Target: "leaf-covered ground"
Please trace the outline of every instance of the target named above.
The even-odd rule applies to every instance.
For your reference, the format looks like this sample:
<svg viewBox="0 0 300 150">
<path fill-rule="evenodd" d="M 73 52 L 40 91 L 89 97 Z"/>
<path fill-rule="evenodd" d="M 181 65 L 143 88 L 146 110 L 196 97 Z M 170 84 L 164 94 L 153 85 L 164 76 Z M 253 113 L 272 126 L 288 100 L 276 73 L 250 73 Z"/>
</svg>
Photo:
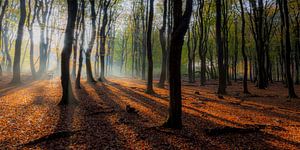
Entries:
<svg viewBox="0 0 300 150">
<path fill-rule="evenodd" d="M 184 126 L 182 130 L 172 130 L 161 127 L 167 116 L 168 108 L 168 89 L 155 88 L 156 95 L 148 95 L 144 93 L 145 87 L 144 81 L 125 78 L 109 78 L 107 83 L 89 84 L 83 81 L 81 90 L 73 90 L 80 104 L 67 107 L 57 106 L 61 96 L 61 88 L 59 79 L 33 81 L 27 76 L 23 77 L 24 83 L 19 86 L 9 85 L 10 77 L 4 76 L 0 82 L 0 149 L 28 149 L 32 148 L 49 149 L 61 149 L 65 148 L 76 149 L 202 149 L 300 149 L 300 99 L 294 99 L 290 101 L 286 98 L 287 90 L 281 83 L 272 84 L 269 89 L 261 90 L 255 88 L 253 84 L 249 84 L 252 95 L 243 95 L 241 82 L 235 83 L 228 88 L 228 96 L 218 97 L 215 93 L 217 86 L 215 82 L 209 82 L 207 86 L 201 87 L 196 84 L 183 83 L 183 122 Z M 300 87 L 296 86 L 297 92 L 300 96 Z M 138 112 L 128 112 L 129 107 Z"/>
</svg>

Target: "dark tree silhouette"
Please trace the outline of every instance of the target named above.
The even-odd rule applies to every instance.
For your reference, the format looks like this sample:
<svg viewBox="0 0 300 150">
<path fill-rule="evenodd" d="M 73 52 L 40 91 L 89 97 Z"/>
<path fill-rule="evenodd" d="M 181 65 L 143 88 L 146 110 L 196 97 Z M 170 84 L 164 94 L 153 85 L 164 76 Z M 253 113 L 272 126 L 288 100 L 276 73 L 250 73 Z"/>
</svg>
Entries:
<svg viewBox="0 0 300 150">
<path fill-rule="evenodd" d="M 296 98 L 297 96 L 294 89 L 294 82 L 291 73 L 291 49 L 290 32 L 290 23 L 288 3 L 287 0 L 278 0 L 282 2 L 283 3 L 279 3 L 280 7 L 281 7 L 280 10 L 284 12 L 283 15 L 283 19 L 282 21 L 285 27 L 285 65 L 287 82 L 289 98 Z"/>
<path fill-rule="evenodd" d="M 63 90 L 63 93 L 62 98 L 59 104 L 64 105 L 66 105 L 74 102 L 74 96 L 72 90 L 70 78 L 70 58 L 72 50 L 72 46 L 74 35 L 74 31 L 77 13 L 78 5 L 77 0 L 67 0 L 68 8 L 68 18 L 66 30 L 65 34 L 64 45 L 61 55 L 61 82 Z"/>
<path fill-rule="evenodd" d="M 154 93 L 153 88 L 153 66 L 152 49 L 152 42 L 151 44 L 152 37 L 151 39 L 152 35 L 153 18 L 154 10 L 154 0 L 150 0 L 150 7 L 148 23 L 147 38 L 147 49 L 148 67 L 147 85 L 146 93 L 151 94 L 153 94 Z"/>
<path fill-rule="evenodd" d="M 15 51 L 13 69 L 13 76 L 12 83 L 18 84 L 21 83 L 20 66 L 21 48 L 23 36 L 25 20 L 26 18 L 26 4 L 25 0 L 20 0 L 20 18 L 18 26 L 17 37 L 15 45 Z"/>
<path fill-rule="evenodd" d="M 226 68 L 223 61 L 224 56 L 223 55 L 223 45 L 221 29 L 221 25 L 222 21 L 221 16 L 222 18 L 221 9 L 221 0 L 216 0 L 216 39 L 218 55 L 218 59 L 219 75 L 219 81 L 218 94 L 226 94 Z"/>
<path fill-rule="evenodd" d="M 170 95 L 169 112 L 169 116 L 164 126 L 170 128 L 181 128 L 182 126 L 182 121 L 181 117 L 182 113 L 182 108 L 181 85 L 181 62 L 182 48 L 184 41 L 184 37 L 188 29 L 192 11 L 193 0 L 187 0 L 186 2 L 186 6 L 184 14 L 182 10 L 182 4 L 183 6 L 182 0 L 174 0 L 172 4 L 173 4 L 173 22 L 174 20 L 173 31 L 171 37 L 169 65 L 169 71 Z"/>
<path fill-rule="evenodd" d="M 247 84 L 248 76 L 248 61 L 247 56 L 245 50 L 245 18 L 244 11 L 243 0 L 239 0 L 241 10 L 242 26 L 242 44 L 241 42 L 242 46 L 242 53 L 244 61 L 244 74 L 243 85 L 244 93 L 250 94 L 249 93 Z"/>
</svg>

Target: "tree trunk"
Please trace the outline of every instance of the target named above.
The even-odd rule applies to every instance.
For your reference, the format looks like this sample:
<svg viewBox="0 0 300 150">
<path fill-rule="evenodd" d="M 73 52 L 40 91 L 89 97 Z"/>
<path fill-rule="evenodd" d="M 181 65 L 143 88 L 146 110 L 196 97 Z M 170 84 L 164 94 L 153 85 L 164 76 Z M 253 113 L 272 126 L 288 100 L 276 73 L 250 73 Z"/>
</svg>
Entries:
<svg viewBox="0 0 300 150">
<path fill-rule="evenodd" d="M 82 30 L 81 33 L 81 39 L 79 55 L 79 63 L 77 75 L 76 80 L 76 86 L 74 86 L 78 89 L 81 89 L 80 80 L 81 80 L 81 76 L 83 61 L 84 44 L 85 42 L 85 29 L 86 31 L 85 26 L 85 0 L 81 0 L 81 22 L 80 22 Z"/>
<path fill-rule="evenodd" d="M 296 54 L 295 58 L 296 66 L 296 82 L 295 82 L 298 86 L 300 83 L 300 59 L 299 61 L 300 57 L 300 25 L 299 20 L 300 22 L 299 18 L 300 20 L 300 11 L 298 10 L 296 25 L 296 39 L 297 39 L 295 43 Z M 300 9 L 300 3 L 298 3 L 298 9 Z"/>
<path fill-rule="evenodd" d="M 23 36 L 25 20 L 26 18 L 26 4 L 25 0 L 20 0 L 20 10 L 21 8 L 20 14 L 20 18 L 18 26 L 18 30 L 16 42 L 15 47 L 15 52 L 13 68 L 13 78 L 11 82 L 17 84 L 21 83 L 20 69 L 20 65 L 21 49 Z"/>
<path fill-rule="evenodd" d="M 153 94 L 154 93 L 153 88 L 153 66 L 152 49 L 152 44 L 151 42 L 153 21 L 154 9 L 154 0 L 150 0 L 150 4 L 149 17 L 148 21 L 147 38 L 147 49 L 148 67 L 147 85 L 146 93 L 151 94 Z"/>
<path fill-rule="evenodd" d="M 226 94 L 226 70 L 225 66 L 223 62 L 223 44 L 221 30 L 221 25 L 222 21 L 221 16 L 222 11 L 221 6 L 221 0 L 216 0 L 216 39 L 218 55 L 218 59 L 219 77 L 219 81 L 218 94 Z"/>
<path fill-rule="evenodd" d="M 3 28 L 2 30 L 2 24 L 4 23 L 2 23 L 6 9 L 8 4 L 8 0 L 5 0 L 4 4 L 3 4 L 0 16 L 0 38 L 2 38 L 2 32 Z M 2 76 L 2 73 L 3 71 L 0 63 L 0 76 Z M 4 43 L 0 43 L 2 46 L 3 44 Z M 25 15 L 24 19 L 26 17 Z M 2 41 L 1 39 L 0 41 Z"/>
<path fill-rule="evenodd" d="M 289 12 L 287 0 L 283 0 L 283 6 L 284 16 L 285 34 L 285 48 L 286 46 L 285 53 L 285 63 L 286 73 L 288 89 L 289 98 L 296 98 L 297 96 L 294 89 L 294 84 L 293 79 L 291 74 L 290 65 L 291 57 L 290 59 L 291 51 L 290 33 L 289 28 L 290 30 L 289 19 Z"/>
<path fill-rule="evenodd" d="M 96 37 L 96 17 L 95 6 L 95 2 L 94 0 L 90 0 L 91 6 L 91 13 L 92 27 L 92 31 L 91 40 L 88 46 L 87 50 L 85 54 L 86 54 L 86 65 L 87 81 L 90 82 L 96 82 L 93 77 L 91 61 L 91 55 L 93 47 Z"/>
<path fill-rule="evenodd" d="M 72 78 L 76 79 L 77 62 L 77 58 L 78 44 L 78 40 L 80 31 L 79 26 L 80 28 L 80 22 L 81 16 L 79 15 L 77 15 L 76 24 L 75 34 L 73 48 L 73 59 L 72 74 Z"/>
<path fill-rule="evenodd" d="M 4 46 L 6 57 L 7 65 L 7 69 L 5 69 L 9 72 L 11 72 L 12 65 L 12 61 L 9 51 L 9 44 L 8 39 L 9 41 L 8 36 L 8 24 L 6 23 L 4 27 L 3 38 Z"/>
<path fill-rule="evenodd" d="M 235 41 L 234 39 L 235 43 L 234 42 L 235 46 L 234 55 L 233 66 L 233 72 L 234 70 L 233 75 L 234 81 L 237 82 L 237 69 L 238 53 L 238 21 L 236 17 L 235 19 L 235 32 L 234 30 L 235 37 Z M 242 16 L 243 19 L 244 12 L 241 12 Z M 244 34 L 246 33 L 242 33 L 243 35 L 241 36 L 245 36 Z M 241 5 L 243 5 L 241 1 L 241 0 L 240 1 Z M 245 61 L 245 57 L 244 60 L 244 64 L 247 60 Z M 241 6 L 241 10 L 242 8 L 244 6 Z M 244 20 L 242 19 L 242 21 L 246 21 Z M 246 58 L 247 59 L 247 57 L 245 54 Z M 241 37 L 244 38 L 246 37 Z M 243 47 L 242 50 L 243 52 Z M 241 11 L 243 11 L 242 9 Z M 242 23 L 243 25 L 243 22 Z M 248 66 L 248 63 L 247 64 Z M 247 70 L 248 72 L 248 69 Z"/>
<path fill-rule="evenodd" d="M 65 34 L 64 47 L 61 54 L 61 83 L 63 90 L 62 98 L 59 104 L 62 105 L 66 105 L 75 102 L 74 95 L 73 95 L 71 83 L 70 78 L 70 58 L 72 50 L 72 46 L 74 35 L 74 31 L 77 13 L 78 5 L 77 0 L 67 0 L 68 8 L 68 18 L 66 30 Z"/>
<path fill-rule="evenodd" d="M 188 56 L 188 77 L 189 83 L 193 83 L 193 78 L 192 80 L 193 76 L 193 66 L 192 62 L 193 64 L 192 60 L 193 62 L 192 58 L 192 54 L 191 41 L 193 37 L 191 37 L 190 29 L 188 29 L 188 36 L 187 40 Z"/>
<path fill-rule="evenodd" d="M 142 43 L 142 71 L 141 69 L 142 75 L 142 80 L 145 80 L 146 78 L 146 58 L 147 40 L 147 36 L 146 32 L 147 28 L 148 10 L 148 0 L 147 0 L 146 7 L 147 5 L 147 9 L 145 11 L 144 0 L 141 0 L 141 4 L 143 8 L 142 11 L 142 17 L 141 15 L 142 23 L 142 28 L 143 32 L 142 34 L 143 38 Z"/>
<path fill-rule="evenodd" d="M 101 67 L 101 71 L 100 76 L 98 80 L 99 81 L 103 82 L 106 81 L 105 76 L 105 52 L 106 36 L 106 32 L 105 34 L 107 24 L 108 22 L 108 8 L 110 4 L 110 0 L 105 0 L 104 4 L 103 5 L 103 14 L 104 12 L 103 16 L 102 25 L 100 32 L 100 57 Z"/>
<path fill-rule="evenodd" d="M 31 0 L 29 0 L 28 6 L 29 8 L 29 12 L 27 20 L 29 36 L 30 38 L 30 67 L 32 75 L 34 79 L 38 76 L 37 75 L 34 62 L 34 42 L 33 25 L 36 17 L 37 9 L 38 5 L 37 2 L 35 2 L 34 7 L 33 16 L 32 20 L 30 20 L 31 14 Z"/>
<path fill-rule="evenodd" d="M 162 51 L 162 59 L 161 70 L 160 79 L 158 85 L 158 87 L 164 88 L 166 78 L 167 64 L 167 58 L 166 35 L 166 30 L 167 14 L 167 0 L 164 0 L 163 11 L 163 22 L 162 26 L 160 30 L 160 40 Z"/>
<path fill-rule="evenodd" d="M 245 19 L 244 10 L 243 1 L 241 0 L 239 0 L 241 9 L 242 25 L 242 53 L 244 61 L 244 73 L 243 86 L 244 92 L 245 94 L 249 94 L 247 82 L 248 82 L 248 61 L 247 56 L 245 50 Z"/>
<path fill-rule="evenodd" d="M 173 30 L 171 37 L 170 51 L 169 64 L 169 73 L 170 93 L 169 116 L 165 124 L 164 125 L 165 127 L 174 128 L 181 128 L 182 126 L 182 121 L 181 117 L 182 113 L 182 108 L 181 85 L 181 71 L 180 73 L 181 63 L 182 48 L 184 41 L 184 36 L 186 33 L 189 26 L 190 18 L 191 18 L 193 1 L 191 0 L 187 0 L 186 3 L 186 8 L 184 13 L 182 16 L 182 0 L 175 0 L 177 1 L 173 1 L 173 19 L 174 23 Z"/>
</svg>

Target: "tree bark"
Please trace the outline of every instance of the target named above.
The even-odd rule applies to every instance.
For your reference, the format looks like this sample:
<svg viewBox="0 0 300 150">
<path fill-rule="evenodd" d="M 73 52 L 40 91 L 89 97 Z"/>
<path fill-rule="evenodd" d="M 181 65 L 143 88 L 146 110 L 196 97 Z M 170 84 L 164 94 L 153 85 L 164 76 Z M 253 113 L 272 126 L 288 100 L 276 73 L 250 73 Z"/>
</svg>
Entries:
<svg viewBox="0 0 300 150">
<path fill-rule="evenodd" d="M 21 8 L 20 14 L 20 18 L 18 26 L 17 37 L 15 45 L 15 52 L 13 68 L 13 78 L 11 82 L 15 84 L 19 84 L 21 83 L 20 66 L 21 49 L 23 36 L 25 22 L 26 16 L 26 4 L 25 0 L 20 0 L 20 10 Z"/>
<path fill-rule="evenodd" d="M 75 99 L 73 94 L 72 89 L 70 78 L 70 58 L 72 50 L 72 46 L 74 35 L 74 31 L 77 13 L 78 5 L 77 0 L 67 0 L 68 8 L 68 18 L 66 30 L 65 35 L 64 43 L 64 47 L 61 54 L 61 83 L 63 90 L 63 92 L 61 100 L 59 104 L 62 105 L 67 105 L 75 102 Z"/>
<path fill-rule="evenodd" d="M 29 4 L 28 2 L 29 8 L 29 12 L 27 20 L 29 36 L 30 38 L 30 67 L 32 75 L 34 79 L 38 76 L 37 75 L 34 62 L 34 41 L 33 36 L 34 38 L 33 30 L 33 26 L 36 16 L 37 9 L 38 5 L 37 7 L 37 2 L 35 1 L 34 7 L 33 16 L 32 20 L 30 20 L 31 14 L 31 0 L 29 0 Z"/>
<path fill-rule="evenodd" d="M 152 37 L 151 39 L 152 35 L 153 18 L 154 14 L 154 0 L 150 0 L 150 4 L 149 17 L 148 21 L 147 38 L 147 49 L 148 67 L 147 85 L 146 93 L 151 94 L 155 93 L 154 92 L 153 89 L 153 66 L 152 49 L 152 42 L 151 44 Z"/>
<path fill-rule="evenodd" d="M 173 3 L 173 22 L 174 22 L 172 35 L 171 36 L 170 52 L 169 63 L 169 71 L 170 95 L 169 112 L 169 116 L 164 126 L 170 128 L 181 128 L 182 126 L 182 121 L 181 117 L 182 113 L 182 107 L 181 86 L 181 71 L 180 73 L 181 63 L 182 48 L 184 41 L 184 36 L 186 33 L 189 26 L 190 18 L 191 18 L 192 10 L 193 0 L 187 0 L 186 3 L 186 8 L 184 13 L 182 16 L 182 0 L 174 0 Z"/>
<path fill-rule="evenodd" d="M 222 9 L 221 8 L 221 0 L 216 0 L 216 39 L 218 55 L 218 59 L 219 77 L 219 81 L 218 94 L 226 94 L 226 68 L 223 61 L 223 44 L 221 32 L 221 24 L 222 22 L 221 15 L 222 17 L 221 13 Z"/>
<path fill-rule="evenodd" d="M 244 5 L 242 0 L 239 0 L 241 9 L 242 25 L 242 53 L 244 61 L 244 73 L 243 86 L 244 92 L 245 94 L 249 94 L 247 82 L 248 82 L 248 61 L 247 56 L 245 50 L 245 21 L 244 8 L 243 4 Z"/>
<path fill-rule="evenodd" d="M 282 0 L 283 2 L 284 17 L 285 33 L 285 63 L 286 73 L 288 89 L 289 98 L 297 98 L 297 96 L 294 89 L 294 84 L 293 79 L 291 73 L 290 67 L 291 63 L 291 56 L 290 58 L 291 52 L 291 47 L 290 36 L 290 32 L 289 13 L 288 5 L 287 0 Z"/>
<path fill-rule="evenodd" d="M 166 38 L 166 30 L 167 14 L 167 0 L 164 0 L 163 5 L 163 23 L 161 29 L 159 30 L 160 34 L 160 40 L 162 51 L 162 59 L 161 70 L 160 79 L 157 87 L 164 88 L 165 85 L 167 65 L 167 55 Z"/>
<path fill-rule="evenodd" d="M 106 32 L 105 34 L 107 24 L 108 22 L 108 8 L 110 4 L 110 0 L 105 0 L 103 6 L 103 15 L 102 26 L 100 32 L 100 55 L 101 69 L 100 78 L 99 76 L 98 81 L 102 82 L 106 81 L 105 76 L 105 53 L 106 37 Z"/>
<path fill-rule="evenodd" d="M 8 23 L 6 23 L 4 27 L 3 34 L 3 42 L 6 56 L 7 66 L 6 70 L 9 72 L 11 72 L 12 65 L 12 61 L 9 51 L 9 44 L 8 39 L 9 41 L 8 36 Z"/>
<path fill-rule="evenodd" d="M 82 30 L 81 33 L 81 39 L 79 55 L 79 63 L 77 75 L 76 80 L 76 86 L 74 86 L 78 89 L 81 89 L 80 80 L 81 80 L 81 76 L 83 61 L 84 44 L 85 42 L 85 0 L 81 0 L 81 22 L 80 22 Z"/>
<path fill-rule="evenodd" d="M 80 32 L 80 26 L 81 16 L 79 15 L 77 15 L 76 24 L 75 34 L 74 38 L 73 51 L 73 59 L 72 74 L 72 78 L 76 79 L 77 63 L 77 58 L 78 44 L 78 40 Z"/>
<path fill-rule="evenodd" d="M 147 0 L 146 7 L 147 5 L 147 9 L 146 9 L 145 8 L 144 4 L 144 0 L 141 0 L 141 4 L 143 8 L 142 11 L 142 17 L 141 15 L 142 23 L 143 36 L 142 45 L 142 66 L 141 70 L 142 74 L 142 80 L 145 80 L 146 78 L 146 60 L 147 38 L 146 29 L 147 31 L 147 25 L 148 7 L 148 0 Z M 147 11 L 146 11 L 144 10 L 147 10 Z"/>
<path fill-rule="evenodd" d="M 2 8 L 0 16 L 0 38 L 2 38 L 2 32 L 3 28 L 2 30 L 2 24 L 4 23 L 2 23 L 6 9 L 8 4 L 8 0 L 5 0 L 3 5 Z M 0 63 L 0 76 L 2 76 L 2 71 L 3 71 Z M 4 43 L 0 44 L 3 45 L 3 44 Z M 0 41 L 2 41 L 1 39 Z"/>
<path fill-rule="evenodd" d="M 95 0 L 90 0 L 91 6 L 91 13 L 92 27 L 92 31 L 91 40 L 89 44 L 85 54 L 86 58 L 86 65 L 87 81 L 90 82 L 94 82 L 94 83 L 96 82 L 93 76 L 92 70 L 91 59 L 91 55 L 93 47 L 96 37 L 96 19 L 95 4 Z"/>
</svg>

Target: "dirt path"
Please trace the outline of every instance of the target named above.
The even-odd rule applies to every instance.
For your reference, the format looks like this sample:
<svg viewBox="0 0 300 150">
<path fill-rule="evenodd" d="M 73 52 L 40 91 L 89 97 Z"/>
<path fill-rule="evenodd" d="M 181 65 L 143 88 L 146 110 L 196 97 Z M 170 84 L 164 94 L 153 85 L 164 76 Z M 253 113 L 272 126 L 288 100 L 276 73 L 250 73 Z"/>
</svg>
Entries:
<svg viewBox="0 0 300 150">
<path fill-rule="evenodd" d="M 28 79 L 21 87 L 13 86 L 8 86 L 8 79 L 0 83 L 0 149 L 10 148 L 14 149 L 21 148 L 38 148 L 46 149 L 54 148 L 58 149 L 66 147 L 80 149 L 94 148 L 101 149 L 216 149 L 272 149 L 295 149 L 300 148 L 300 99 L 286 102 L 284 88 L 276 84 L 268 90 L 260 91 L 250 85 L 250 90 L 254 93 L 251 97 L 240 94 L 241 88 L 238 83 L 229 88 L 229 96 L 220 99 L 215 93 L 216 85 L 201 87 L 184 83 L 183 94 L 183 118 L 184 128 L 180 130 L 171 130 L 160 127 L 167 117 L 168 107 L 168 90 L 155 88 L 156 94 L 152 95 L 144 94 L 145 87 L 143 81 L 124 78 L 109 78 L 107 83 L 88 84 L 84 82 L 81 90 L 74 90 L 80 103 L 78 106 L 62 107 L 57 106 L 61 95 L 61 88 L 58 79 L 52 80 L 31 81 Z M 129 106 L 136 109 L 139 113 L 128 113 L 125 108 Z M 300 94 L 300 88 L 296 87 L 298 93 Z"/>
</svg>

